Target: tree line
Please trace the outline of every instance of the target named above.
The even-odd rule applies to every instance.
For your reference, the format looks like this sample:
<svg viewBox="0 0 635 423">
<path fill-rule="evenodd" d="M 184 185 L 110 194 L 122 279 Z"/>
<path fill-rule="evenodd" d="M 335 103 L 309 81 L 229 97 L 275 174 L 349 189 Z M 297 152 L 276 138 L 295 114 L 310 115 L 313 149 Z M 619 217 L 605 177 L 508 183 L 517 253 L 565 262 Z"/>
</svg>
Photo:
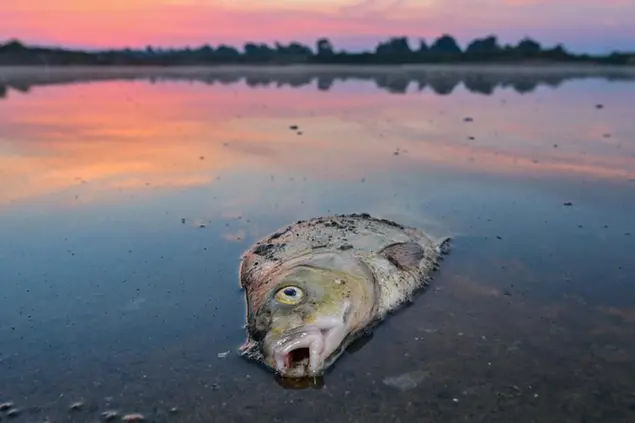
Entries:
<svg viewBox="0 0 635 423">
<path fill-rule="evenodd" d="M 496 62 L 503 63 L 526 62 L 585 62 L 620 65 L 635 64 L 635 53 L 614 52 L 604 55 L 574 54 L 560 44 L 547 48 L 534 39 L 524 38 L 514 45 L 502 45 L 495 35 L 475 39 L 462 48 L 453 36 L 444 33 L 429 44 L 423 38 L 413 47 L 407 37 L 394 37 L 379 43 L 372 51 L 356 52 L 337 50 L 328 38 L 317 39 L 314 48 L 298 42 L 284 44 L 246 43 L 242 49 L 226 45 L 206 45 L 196 48 L 159 48 L 151 46 L 141 49 L 129 49 L 89 51 L 28 46 L 17 40 L 10 40 L 0 46 L 0 65 L 158 65 L 162 66 L 181 65 L 250 64 L 391 64 Z"/>
</svg>

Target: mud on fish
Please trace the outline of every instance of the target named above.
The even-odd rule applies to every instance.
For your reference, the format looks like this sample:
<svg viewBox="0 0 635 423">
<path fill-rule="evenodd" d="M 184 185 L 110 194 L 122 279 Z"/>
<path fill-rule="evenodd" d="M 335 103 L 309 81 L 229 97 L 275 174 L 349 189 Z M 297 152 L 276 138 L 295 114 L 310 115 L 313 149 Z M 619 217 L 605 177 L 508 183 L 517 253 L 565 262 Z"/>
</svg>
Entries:
<svg viewBox="0 0 635 423">
<path fill-rule="evenodd" d="M 412 298 L 417 290 L 427 285 L 445 253 L 449 252 L 449 238 L 435 240 L 420 230 L 366 214 L 350 214 L 315 218 L 299 222 L 278 231 L 258 242 L 243 254 L 240 266 L 240 283 L 245 292 L 247 312 L 246 323 L 248 337 L 240 351 L 243 356 L 259 361 L 285 378 L 303 378 L 309 376 L 319 376 L 334 363 L 350 343 L 371 329 L 390 313 Z"/>
</svg>

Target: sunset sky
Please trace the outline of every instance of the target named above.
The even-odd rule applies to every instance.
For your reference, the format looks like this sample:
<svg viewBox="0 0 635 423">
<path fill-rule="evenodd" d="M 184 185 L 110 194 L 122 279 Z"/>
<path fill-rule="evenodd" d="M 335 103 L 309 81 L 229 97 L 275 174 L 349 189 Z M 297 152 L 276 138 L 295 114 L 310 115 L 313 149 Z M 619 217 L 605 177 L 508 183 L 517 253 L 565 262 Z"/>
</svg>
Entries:
<svg viewBox="0 0 635 423">
<path fill-rule="evenodd" d="M 635 0 L 89 0 L 2 0 L 0 11 L 0 39 L 17 38 L 29 43 L 78 47 L 139 47 L 147 45 L 174 46 L 228 43 L 238 46 L 247 41 L 267 42 L 296 40 L 312 44 L 317 37 L 328 36 L 339 47 L 354 50 L 373 47 L 378 40 L 391 36 L 403 35 L 431 40 L 445 32 L 455 35 L 462 45 L 472 38 L 494 33 L 504 42 L 515 42 L 526 34 L 548 45 L 561 42 L 574 51 L 602 52 L 609 50 L 635 50 Z"/>
</svg>

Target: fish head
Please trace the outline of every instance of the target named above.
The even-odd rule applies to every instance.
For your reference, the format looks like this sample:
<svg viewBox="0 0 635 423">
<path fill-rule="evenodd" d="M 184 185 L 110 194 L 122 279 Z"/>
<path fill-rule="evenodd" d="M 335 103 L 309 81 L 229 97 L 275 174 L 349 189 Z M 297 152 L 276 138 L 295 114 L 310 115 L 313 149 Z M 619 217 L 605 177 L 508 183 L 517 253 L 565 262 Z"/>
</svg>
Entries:
<svg viewBox="0 0 635 423">
<path fill-rule="evenodd" d="M 344 340 L 363 326 L 373 310 L 374 297 L 372 283 L 359 275 L 348 272 L 301 265 L 290 269 L 279 276 L 271 286 L 262 305 L 253 317 L 251 334 L 261 343 L 261 350 L 265 364 L 274 369 L 284 377 L 297 378 L 320 375 L 342 353 Z"/>
</svg>

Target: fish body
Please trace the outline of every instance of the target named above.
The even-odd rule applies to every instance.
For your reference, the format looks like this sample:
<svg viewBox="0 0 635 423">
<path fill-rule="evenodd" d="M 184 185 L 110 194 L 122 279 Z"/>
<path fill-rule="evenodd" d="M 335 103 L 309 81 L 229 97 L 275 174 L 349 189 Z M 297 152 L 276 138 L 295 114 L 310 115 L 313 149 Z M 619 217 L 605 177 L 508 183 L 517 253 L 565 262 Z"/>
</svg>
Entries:
<svg viewBox="0 0 635 423">
<path fill-rule="evenodd" d="M 437 241 L 420 230 L 366 214 L 350 214 L 313 218 L 290 225 L 262 239 L 243 254 L 239 271 L 240 283 L 245 292 L 247 312 L 246 325 L 248 337 L 241 349 L 242 355 L 259 361 L 285 378 L 299 378 L 321 375 L 343 352 L 350 343 L 371 329 L 391 312 L 412 299 L 415 292 L 429 283 L 443 256 L 448 250 L 448 238 Z"/>
</svg>

